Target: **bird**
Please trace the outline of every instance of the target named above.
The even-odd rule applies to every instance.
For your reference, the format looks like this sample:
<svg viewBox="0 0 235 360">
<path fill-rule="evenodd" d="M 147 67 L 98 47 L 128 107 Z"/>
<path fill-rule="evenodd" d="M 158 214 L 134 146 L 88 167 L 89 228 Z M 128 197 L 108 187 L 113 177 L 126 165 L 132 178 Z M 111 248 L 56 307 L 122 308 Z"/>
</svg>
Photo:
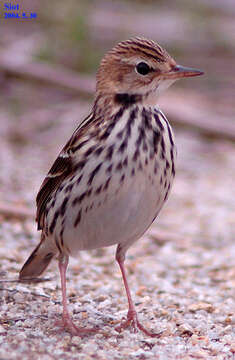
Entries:
<svg viewBox="0 0 235 360">
<path fill-rule="evenodd" d="M 126 318 L 115 329 L 120 332 L 127 328 L 134 332 L 142 331 L 147 336 L 157 336 L 142 325 L 138 319 L 128 283 L 125 267 L 125 257 L 127 249 L 142 236 L 154 221 L 168 198 L 175 175 L 176 151 L 175 139 L 171 126 L 166 117 L 157 105 L 159 95 L 178 79 L 202 75 L 203 71 L 178 65 L 165 49 L 156 42 L 142 37 L 135 37 L 120 42 L 107 52 L 101 62 L 96 75 L 96 90 L 91 112 L 78 126 L 59 154 L 45 178 L 36 197 L 37 212 L 36 221 L 41 232 L 40 242 L 24 264 L 19 274 L 20 281 L 38 278 L 45 270 L 53 258 L 57 257 L 61 281 L 63 313 L 63 327 L 73 335 L 84 336 L 100 329 L 79 327 L 74 323 L 69 313 L 66 292 L 66 272 L 70 256 L 75 257 L 79 251 L 117 245 L 116 260 L 120 267 L 128 301 L 128 310 Z"/>
</svg>

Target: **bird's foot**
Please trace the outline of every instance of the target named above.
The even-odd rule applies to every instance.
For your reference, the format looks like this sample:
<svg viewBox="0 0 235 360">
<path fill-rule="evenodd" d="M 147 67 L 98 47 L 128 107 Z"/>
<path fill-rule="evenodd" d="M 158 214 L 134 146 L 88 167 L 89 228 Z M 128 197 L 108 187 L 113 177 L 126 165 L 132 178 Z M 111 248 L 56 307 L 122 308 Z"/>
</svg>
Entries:
<svg viewBox="0 0 235 360">
<path fill-rule="evenodd" d="M 141 331 L 148 336 L 153 337 L 160 337 L 161 335 L 161 333 L 155 334 L 157 333 L 153 333 L 148 330 L 139 322 L 136 311 L 133 311 L 129 310 L 127 315 L 127 319 L 123 321 L 122 322 L 119 326 L 114 329 L 119 332 L 120 332 L 124 329 L 128 328 L 128 327 L 133 331 L 131 332 L 137 333 L 139 329 Z"/>
<path fill-rule="evenodd" d="M 99 328 L 81 328 L 76 326 L 69 315 L 68 314 L 64 314 L 63 316 L 62 327 L 72 335 L 74 336 L 78 336 L 82 337 L 87 335 L 94 334 L 99 332 Z"/>
</svg>

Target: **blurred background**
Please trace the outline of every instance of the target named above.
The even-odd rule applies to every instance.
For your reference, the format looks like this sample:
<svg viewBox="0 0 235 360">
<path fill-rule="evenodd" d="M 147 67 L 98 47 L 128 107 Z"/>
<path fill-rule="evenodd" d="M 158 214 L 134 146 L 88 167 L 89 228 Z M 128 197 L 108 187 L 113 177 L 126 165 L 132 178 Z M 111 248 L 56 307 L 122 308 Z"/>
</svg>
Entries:
<svg viewBox="0 0 235 360">
<path fill-rule="evenodd" d="M 19 341 L 23 349 L 39 348 L 37 341 L 41 341 L 43 352 L 47 347 L 47 335 L 61 312 L 58 288 L 59 282 L 56 262 L 52 263 L 46 274 L 51 280 L 34 285 L 7 284 L 9 279 L 16 279 L 20 268 L 39 239 L 34 220 L 36 194 L 53 161 L 78 124 L 90 111 L 95 88 L 95 74 L 103 54 L 118 42 L 134 36 L 143 36 L 159 42 L 175 59 L 179 64 L 204 70 L 205 76 L 177 81 L 161 98 L 159 105 L 171 123 L 175 133 L 178 151 L 177 173 L 171 195 L 165 207 L 146 235 L 129 250 L 127 265 L 131 287 L 139 309 L 155 322 L 155 328 L 159 331 L 168 329 L 168 345 L 175 341 L 174 346 L 164 358 L 183 359 L 176 351 L 187 351 L 192 346 L 198 358 L 207 360 L 223 351 L 231 351 L 231 357 L 216 357 L 230 360 L 235 352 L 233 325 L 234 321 L 235 256 L 234 236 L 235 220 L 234 179 L 235 169 L 235 65 L 235 0 L 163 0 L 153 1 L 65 0 L 19 0 L 19 13 L 29 17 L 4 19 L 4 1 L 0 2 L 0 242 L 0 288 L 3 292 L 1 313 L 0 332 L 8 331 L 0 352 L 1 358 L 9 358 L 8 349 L 14 349 L 15 334 L 24 333 Z M 77 260 L 72 260 L 68 273 L 68 292 L 71 308 L 84 326 L 93 324 L 94 316 L 98 316 L 99 324 L 118 323 L 125 313 L 126 303 L 118 267 L 114 265 L 114 247 L 79 253 Z M 70 345 L 65 345 L 55 336 L 53 346 L 60 348 L 60 354 L 66 352 Z M 98 351 L 94 358 L 130 358 L 122 353 L 116 357 L 98 357 Z M 100 348 L 114 346 L 102 338 Z M 126 344 L 136 351 L 133 338 Z M 24 340 L 29 334 L 31 340 L 25 345 Z M 191 319 L 184 329 L 185 319 Z M 157 354 L 161 346 L 160 341 L 156 348 Z"/>
<path fill-rule="evenodd" d="M 233 0 L 215 1 L 204 0 L 155 1 L 95 1 L 69 0 L 65 2 L 51 1 L 24 0 L 19 2 L 20 14 L 25 13 L 28 19 L 4 18 L 4 2 L 1 3 L 0 40 L 0 82 L 1 86 L 0 103 L 0 161 L 1 165 L 0 178 L 0 200 L 3 206 L 8 203 L 21 204 L 35 212 L 35 196 L 45 174 L 61 148 L 78 124 L 90 110 L 95 87 L 95 73 L 103 54 L 121 40 L 136 36 L 143 36 L 158 41 L 180 64 L 201 69 L 206 73 L 203 77 L 179 81 L 164 94 L 160 100 L 160 105 L 172 124 L 176 132 L 179 152 L 178 174 L 171 204 L 181 202 L 187 194 L 190 208 L 183 208 L 190 213 L 188 227 L 197 228 L 196 237 L 199 231 L 198 224 L 191 212 L 195 205 L 198 219 L 198 205 L 202 212 L 201 221 L 206 222 L 205 227 L 208 231 L 207 222 L 204 216 L 209 205 L 207 197 L 211 197 L 213 204 L 218 194 L 216 183 L 221 178 L 221 192 L 230 199 L 230 186 L 223 186 L 232 179 L 230 172 L 234 170 L 234 148 L 235 132 L 234 115 L 235 69 L 234 65 L 235 47 L 235 5 Z M 214 233 L 219 233 L 220 222 L 208 228 Z M 160 221 L 174 224 L 174 216 Z M 191 189 L 195 182 L 199 193 L 192 194 Z M 227 211 L 229 204 L 223 203 L 223 212 Z M 210 182 L 205 190 L 205 180 Z M 218 215 L 213 205 L 211 211 Z M 225 226 L 227 232 L 230 228 L 230 224 Z M 34 18 L 30 18 L 32 12 Z"/>
</svg>

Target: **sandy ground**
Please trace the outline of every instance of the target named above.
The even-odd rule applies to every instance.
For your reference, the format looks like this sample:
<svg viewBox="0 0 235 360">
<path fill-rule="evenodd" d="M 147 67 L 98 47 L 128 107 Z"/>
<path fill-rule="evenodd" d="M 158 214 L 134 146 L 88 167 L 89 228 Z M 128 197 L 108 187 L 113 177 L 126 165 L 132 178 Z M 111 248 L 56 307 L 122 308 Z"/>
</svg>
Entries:
<svg viewBox="0 0 235 360">
<path fill-rule="evenodd" d="M 177 174 L 172 193 L 163 211 L 146 235 L 129 250 L 126 263 L 130 285 L 140 319 L 145 326 L 159 334 L 159 338 L 150 338 L 141 333 L 134 334 L 127 330 L 117 334 L 115 327 L 127 313 L 127 302 L 119 269 L 114 260 L 115 248 L 109 248 L 80 253 L 77 259 L 71 259 L 67 277 L 70 310 L 76 323 L 83 327 L 100 326 L 106 334 L 99 333 L 82 338 L 72 337 L 57 325 L 62 313 L 60 283 L 56 260 L 52 264 L 44 276 L 47 280 L 36 284 L 26 284 L 7 281 L 16 279 L 23 263 L 40 238 L 33 220 L 21 221 L 1 219 L 0 230 L 0 359 L 117 359 L 235 359 L 235 253 L 234 234 L 235 216 L 234 185 L 235 161 L 235 144 L 217 140 L 209 140 L 189 131 L 177 130 L 178 158 Z M 25 127 L 16 133 L 12 121 L 1 121 L 0 163 L 1 201 L 13 201 L 33 208 L 35 195 L 42 179 L 62 145 L 74 128 L 78 114 L 85 114 L 89 104 L 78 104 L 77 106 L 56 115 L 56 121 L 50 117 L 44 127 L 34 129 L 29 137 Z"/>
</svg>

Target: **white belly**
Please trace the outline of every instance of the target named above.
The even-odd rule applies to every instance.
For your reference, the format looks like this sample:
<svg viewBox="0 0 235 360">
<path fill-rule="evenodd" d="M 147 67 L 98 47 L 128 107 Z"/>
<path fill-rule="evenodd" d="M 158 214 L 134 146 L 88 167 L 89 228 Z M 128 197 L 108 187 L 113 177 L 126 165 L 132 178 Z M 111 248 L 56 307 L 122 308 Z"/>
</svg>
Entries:
<svg viewBox="0 0 235 360">
<path fill-rule="evenodd" d="M 66 225 L 64 230 L 63 237 L 70 254 L 74 255 L 80 250 L 93 249 L 112 245 L 120 243 L 131 243 L 138 239 L 148 228 L 162 207 L 166 191 L 163 185 L 161 187 L 158 177 L 149 179 L 146 172 L 142 172 L 124 182 L 122 186 L 113 183 L 111 188 L 94 198 L 90 197 L 82 206 L 81 219 L 79 223 L 76 227 L 74 225 L 77 215 L 81 208 L 79 205 L 75 210 L 72 206 L 68 206 L 66 217 Z M 59 236 L 59 231 L 60 227 L 58 222 L 57 238 Z M 92 210 L 90 208 L 93 201 Z"/>
</svg>

